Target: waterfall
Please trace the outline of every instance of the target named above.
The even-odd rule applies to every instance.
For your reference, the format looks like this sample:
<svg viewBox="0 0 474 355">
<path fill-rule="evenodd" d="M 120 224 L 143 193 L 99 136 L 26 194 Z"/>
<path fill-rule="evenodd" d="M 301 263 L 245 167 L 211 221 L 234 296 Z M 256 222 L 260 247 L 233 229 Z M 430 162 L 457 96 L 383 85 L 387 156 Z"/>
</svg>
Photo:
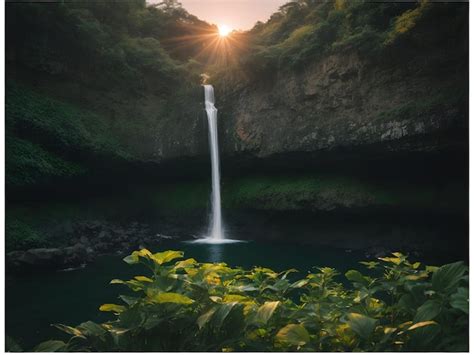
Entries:
<svg viewBox="0 0 474 355">
<path fill-rule="evenodd" d="M 212 208 L 212 212 L 209 229 L 210 238 L 216 241 L 223 240 L 224 236 L 222 228 L 221 203 L 220 184 L 219 152 L 218 142 L 217 121 L 217 110 L 215 106 L 214 89 L 212 85 L 204 85 L 205 103 L 205 109 L 207 114 L 209 131 L 209 142 L 211 159 L 212 183 L 212 191 L 211 196 Z"/>
<path fill-rule="evenodd" d="M 209 231 L 205 237 L 189 241 L 189 243 L 218 244 L 238 243 L 245 242 L 241 240 L 225 238 L 222 225 L 221 204 L 220 181 L 219 154 L 217 123 L 217 110 L 215 106 L 214 89 L 212 85 L 204 85 L 205 109 L 207 114 L 209 131 L 208 131 L 211 160 L 212 186 L 211 198 L 212 206 L 212 211 L 209 223 Z M 210 249 L 212 255 L 209 257 L 214 261 L 222 261 L 221 246 L 217 245 Z"/>
</svg>

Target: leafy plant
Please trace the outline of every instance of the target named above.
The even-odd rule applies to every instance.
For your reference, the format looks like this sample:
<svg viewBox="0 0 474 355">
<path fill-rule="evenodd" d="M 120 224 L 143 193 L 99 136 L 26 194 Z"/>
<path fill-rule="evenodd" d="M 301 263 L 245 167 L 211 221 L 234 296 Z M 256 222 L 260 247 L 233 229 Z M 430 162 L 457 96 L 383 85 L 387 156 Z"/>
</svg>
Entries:
<svg viewBox="0 0 474 355">
<path fill-rule="evenodd" d="M 362 59 L 375 60 L 389 59 L 395 55 L 401 57 L 413 49 L 441 47 L 452 41 L 462 41 L 466 32 L 466 18 L 461 15 L 466 10 L 458 4 L 434 4 L 425 0 L 409 2 L 397 2 L 349 1 L 343 0 L 331 1 L 295 0 L 281 6 L 279 12 L 273 14 L 266 23 L 258 22 L 249 33 L 252 50 L 242 54 L 241 65 L 245 71 L 258 76 L 258 80 L 268 75 L 266 67 L 274 68 L 276 65 L 280 71 L 290 68 L 296 70 L 332 54 L 342 54 L 348 51 L 358 53 Z"/>
<path fill-rule="evenodd" d="M 353 285 L 349 289 L 336 280 L 339 274 L 336 270 L 326 267 L 316 269 L 302 278 L 295 277 L 296 270 L 277 272 L 267 268 L 255 267 L 249 270 L 230 267 L 224 263 L 199 263 L 193 259 L 183 259 L 183 252 L 171 250 L 154 254 L 145 248 L 124 258 L 126 263 L 144 265 L 150 272 L 150 276 L 137 276 L 130 280 L 112 280 L 111 283 L 125 286 L 134 293 L 119 295 L 120 304 L 105 304 L 100 307 L 101 311 L 114 313 L 115 319 L 102 324 L 86 322 L 74 328 L 59 324 L 55 326 L 71 336 L 67 342 L 49 341 L 38 345 L 37 351 L 297 351 L 466 351 L 468 347 L 468 283 L 467 268 L 461 261 L 440 267 L 424 266 L 419 262 L 410 263 L 405 255 L 398 252 L 375 261 L 362 262 L 371 275 L 365 275 L 357 270 L 350 270 L 344 275 Z"/>
</svg>

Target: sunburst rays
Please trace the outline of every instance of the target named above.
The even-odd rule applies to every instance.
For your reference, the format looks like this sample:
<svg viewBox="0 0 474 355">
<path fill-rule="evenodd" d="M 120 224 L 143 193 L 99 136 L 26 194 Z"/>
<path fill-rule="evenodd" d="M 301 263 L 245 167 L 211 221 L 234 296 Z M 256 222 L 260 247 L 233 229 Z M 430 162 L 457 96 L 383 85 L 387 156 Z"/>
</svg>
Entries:
<svg viewBox="0 0 474 355">
<path fill-rule="evenodd" d="M 162 42 L 171 52 L 177 52 L 186 50 L 190 48 L 194 48 L 194 52 L 193 59 L 208 65 L 230 65 L 235 63 L 238 59 L 240 52 L 245 49 L 245 41 L 244 36 L 240 33 L 235 31 L 229 32 L 224 37 L 218 26 L 214 26 L 210 29 L 202 30 L 198 33 L 194 35 L 185 35 L 169 38 Z"/>
</svg>

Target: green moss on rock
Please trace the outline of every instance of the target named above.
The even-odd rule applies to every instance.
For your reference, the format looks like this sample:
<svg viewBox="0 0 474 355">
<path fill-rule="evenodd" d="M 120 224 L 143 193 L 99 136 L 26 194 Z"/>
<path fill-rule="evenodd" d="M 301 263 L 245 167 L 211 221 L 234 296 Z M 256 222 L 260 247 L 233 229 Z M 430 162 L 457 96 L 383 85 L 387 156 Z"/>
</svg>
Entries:
<svg viewBox="0 0 474 355">
<path fill-rule="evenodd" d="M 40 146 L 29 141 L 15 137 L 7 136 L 6 139 L 7 150 L 6 169 L 6 181 L 7 185 L 22 186 L 38 184 L 46 181 L 51 178 L 55 178 L 60 177 L 64 178 L 76 176 L 86 172 L 86 168 L 80 164 L 66 160 L 51 152 L 46 150 Z"/>
<path fill-rule="evenodd" d="M 6 226 L 6 251 L 43 247 L 47 245 L 46 237 L 44 235 L 29 224 L 22 221 L 18 219 L 14 218 L 15 219 L 7 219 Z"/>
<path fill-rule="evenodd" d="M 445 205 L 445 201 L 439 198 L 437 187 L 429 185 L 424 186 L 404 184 L 403 185 L 387 184 L 382 185 L 374 182 L 349 177 L 324 175 L 307 175 L 303 176 L 271 177 L 264 176 L 243 178 L 225 182 L 222 195 L 224 207 L 234 209 L 244 208 L 262 210 L 298 210 L 329 211 L 337 209 L 366 208 L 377 208 L 381 207 L 394 208 L 408 208 L 430 210 Z"/>
</svg>

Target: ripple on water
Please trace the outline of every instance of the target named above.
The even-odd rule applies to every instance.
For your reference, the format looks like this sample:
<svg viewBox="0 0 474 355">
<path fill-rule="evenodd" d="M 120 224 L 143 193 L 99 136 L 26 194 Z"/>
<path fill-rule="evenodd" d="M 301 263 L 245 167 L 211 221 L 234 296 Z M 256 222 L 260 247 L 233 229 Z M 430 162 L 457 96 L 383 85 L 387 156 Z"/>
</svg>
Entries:
<svg viewBox="0 0 474 355">
<path fill-rule="evenodd" d="M 207 238 L 206 238 L 202 238 L 188 241 L 184 241 L 184 243 L 195 244 L 227 244 L 241 243 L 245 243 L 249 242 L 245 240 L 225 239 Z"/>
</svg>

